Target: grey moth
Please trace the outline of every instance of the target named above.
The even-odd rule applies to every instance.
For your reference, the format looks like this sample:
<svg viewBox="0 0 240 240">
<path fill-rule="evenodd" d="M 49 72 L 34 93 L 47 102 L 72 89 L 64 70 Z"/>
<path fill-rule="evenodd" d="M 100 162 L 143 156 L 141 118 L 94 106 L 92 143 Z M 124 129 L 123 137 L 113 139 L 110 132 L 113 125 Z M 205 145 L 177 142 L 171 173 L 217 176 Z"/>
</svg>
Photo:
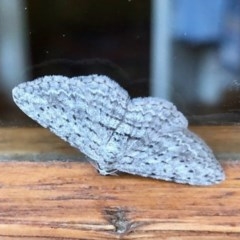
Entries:
<svg viewBox="0 0 240 240">
<path fill-rule="evenodd" d="M 194 185 L 212 185 L 220 182 L 225 179 L 224 171 L 211 150 L 202 140 L 188 129 L 188 121 L 176 108 L 171 102 L 159 98 L 149 97 L 131 99 L 126 91 L 115 82 L 106 76 L 100 75 L 89 75 L 70 78 L 62 76 L 45 76 L 30 82 L 21 83 L 13 89 L 13 98 L 18 107 L 25 113 L 44 127 L 49 129 L 58 136 L 88 156 L 95 164 L 101 174 L 106 175 L 116 172 L 122 172 L 169 181 Z"/>
</svg>

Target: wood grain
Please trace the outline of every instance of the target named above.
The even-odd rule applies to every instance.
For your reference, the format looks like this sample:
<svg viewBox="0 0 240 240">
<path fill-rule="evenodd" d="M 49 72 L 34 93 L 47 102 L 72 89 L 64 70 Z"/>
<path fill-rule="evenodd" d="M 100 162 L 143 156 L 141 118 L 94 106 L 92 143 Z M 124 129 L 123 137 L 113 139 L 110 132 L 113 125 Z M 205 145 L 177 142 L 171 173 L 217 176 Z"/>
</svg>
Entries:
<svg viewBox="0 0 240 240">
<path fill-rule="evenodd" d="M 51 239 L 56 240 L 63 239 L 67 240 L 80 239 L 131 239 L 204 240 L 223 239 L 236 240 L 240 238 L 240 161 L 227 161 L 221 160 L 227 176 L 227 180 L 220 184 L 209 187 L 197 187 L 156 180 L 123 174 L 116 176 L 100 176 L 94 168 L 87 162 L 76 162 L 48 161 L 32 162 L 26 161 L 20 162 L 11 157 L 10 161 L 0 162 L 0 239 Z M 65 156 L 74 156 L 77 152 L 42 128 L 11 128 L 7 129 L 0 129 L 0 155 L 3 161 L 13 155 L 32 156 L 38 154 L 40 160 L 43 154 L 47 161 L 47 156 L 53 156 L 51 152 L 54 148 L 54 153 Z M 237 130 L 227 131 L 223 129 L 217 129 L 218 137 L 209 128 L 200 127 L 193 130 L 201 132 L 202 136 L 208 136 L 206 140 L 217 151 L 237 150 L 237 143 L 239 139 L 230 133 L 236 134 Z M 230 147 L 229 140 L 236 144 Z M 222 143 L 222 149 L 217 145 Z M 81 153 L 77 158 L 82 159 Z"/>
<path fill-rule="evenodd" d="M 115 239 L 119 238 L 126 239 L 172 239 L 206 239 L 210 236 L 220 239 L 240 239 L 240 195 L 239 164 L 229 162 L 223 163 L 227 176 L 227 180 L 221 184 L 210 187 L 196 187 L 132 176 L 124 174 L 120 176 L 100 176 L 90 164 L 73 162 L 65 163 L 58 162 L 54 163 L 9 162 L 0 164 L 1 171 L 0 180 L 0 238 L 5 237 L 27 239 Z"/>
</svg>

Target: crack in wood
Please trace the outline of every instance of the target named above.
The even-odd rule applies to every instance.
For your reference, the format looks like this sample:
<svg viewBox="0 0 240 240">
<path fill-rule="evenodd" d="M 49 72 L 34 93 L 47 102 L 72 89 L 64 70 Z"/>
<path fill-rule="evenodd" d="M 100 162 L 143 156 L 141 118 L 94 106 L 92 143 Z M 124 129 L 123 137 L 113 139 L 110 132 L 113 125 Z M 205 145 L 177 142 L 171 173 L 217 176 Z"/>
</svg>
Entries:
<svg viewBox="0 0 240 240">
<path fill-rule="evenodd" d="M 126 209 L 121 207 L 117 207 L 115 208 L 105 208 L 103 211 L 104 216 L 110 224 L 114 226 L 115 232 L 118 234 L 123 235 L 127 234 L 131 232 L 138 226 L 139 226 L 139 223 L 134 222 L 130 221 L 127 217 L 127 213 L 130 211 Z"/>
</svg>

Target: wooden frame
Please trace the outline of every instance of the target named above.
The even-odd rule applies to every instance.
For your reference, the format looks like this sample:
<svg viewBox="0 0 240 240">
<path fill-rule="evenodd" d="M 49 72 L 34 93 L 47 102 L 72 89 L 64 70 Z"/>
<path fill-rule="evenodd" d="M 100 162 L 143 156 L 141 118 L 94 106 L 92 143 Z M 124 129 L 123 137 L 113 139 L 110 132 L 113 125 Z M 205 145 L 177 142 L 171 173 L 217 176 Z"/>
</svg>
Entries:
<svg viewBox="0 0 240 240">
<path fill-rule="evenodd" d="M 119 176 L 101 176 L 86 160 L 83 155 L 45 129 L 41 128 L 0 128 L 0 156 L 2 161 L 0 165 L 0 235 L 1 239 L 120 239 L 194 239 L 198 240 L 213 239 L 225 239 L 236 240 L 240 238 L 240 163 L 238 159 L 240 138 L 238 126 L 200 126 L 190 128 L 204 138 L 213 149 L 223 165 L 227 178 L 223 183 L 209 187 L 197 187 L 156 180 L 123 174 Z M 77 159 L 85 161 L 74 161 Z"/>
</svg>

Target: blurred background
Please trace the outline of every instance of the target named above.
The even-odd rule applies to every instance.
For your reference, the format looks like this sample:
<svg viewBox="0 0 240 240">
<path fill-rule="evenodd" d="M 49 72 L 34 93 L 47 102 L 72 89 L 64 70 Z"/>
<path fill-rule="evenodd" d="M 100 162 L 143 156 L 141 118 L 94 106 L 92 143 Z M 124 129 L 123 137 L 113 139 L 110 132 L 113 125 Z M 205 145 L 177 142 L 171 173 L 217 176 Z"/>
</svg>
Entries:
<svg viewBox="0 0 240 240">
<path fill-rule="evenodd" d="M 240 0 L 114 0 L 34 0 L 0 0 L 0 126 L 15 125 L 13 126 L 32 124 L 30 120 L 16 107 L 12 100 L 11 91 L 13 87 L 22 82 L 29 81 L 41 76 L 52 74 L 71 76 L 94 74 L 105 74 L 118 82 L 126 89 L 132 97 L 152 95 L 170 100 L 188 117 L 190 123 L 199 124 L 234 124 L 239 122 L 240 114 Z"/>
</svg>

